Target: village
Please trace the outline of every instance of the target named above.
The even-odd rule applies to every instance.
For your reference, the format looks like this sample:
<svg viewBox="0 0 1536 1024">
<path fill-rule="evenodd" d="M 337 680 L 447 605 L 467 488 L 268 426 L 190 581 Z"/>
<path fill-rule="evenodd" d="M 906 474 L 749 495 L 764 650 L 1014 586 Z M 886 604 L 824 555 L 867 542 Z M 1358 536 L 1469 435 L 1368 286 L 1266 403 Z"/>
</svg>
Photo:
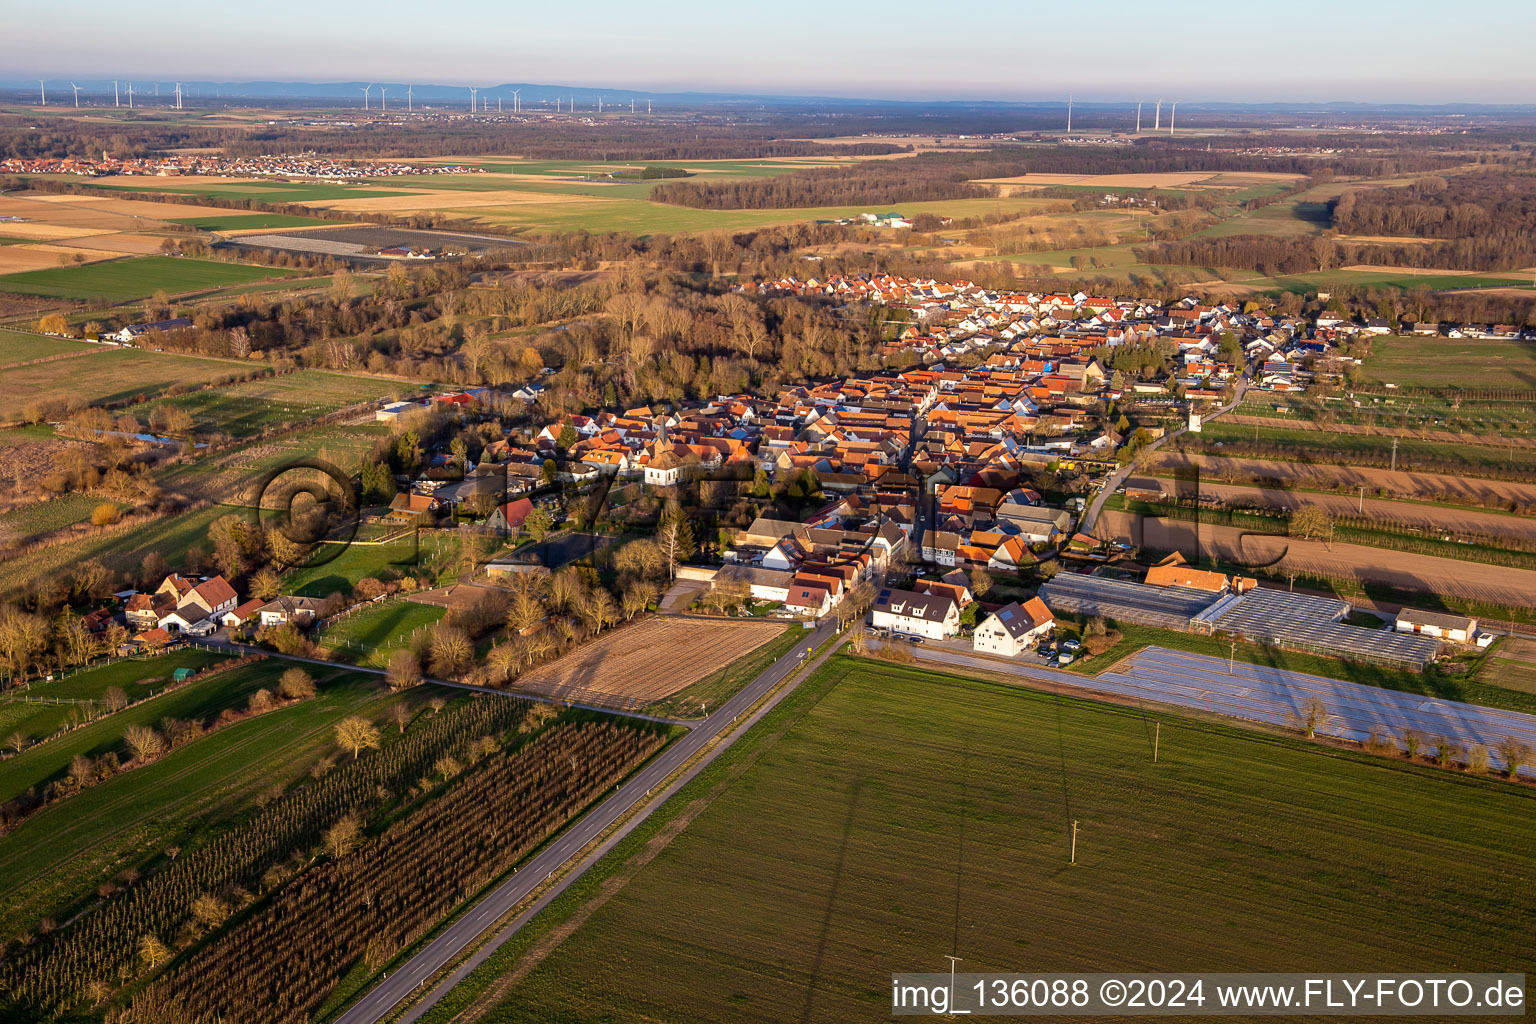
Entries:
<svg viewBox="0 0 1536 1024">
<path fill-rule="evenodd" d="M 341 180 L 423 175 L 481 173 L 482 168 L 467 166 L 366 161 L 343 161 L 310 153 L 233 158 L 215 154 L 191 153 L 160 156 L 119 158 L 103 153 L 101 158 L 8 158 L 0 161 L 0 173 L 21 174 L 63 174 L 87 177 L 127 176 L 211 176 L 237 178 L 270 177 L 328 180 Z"/>
</svg>

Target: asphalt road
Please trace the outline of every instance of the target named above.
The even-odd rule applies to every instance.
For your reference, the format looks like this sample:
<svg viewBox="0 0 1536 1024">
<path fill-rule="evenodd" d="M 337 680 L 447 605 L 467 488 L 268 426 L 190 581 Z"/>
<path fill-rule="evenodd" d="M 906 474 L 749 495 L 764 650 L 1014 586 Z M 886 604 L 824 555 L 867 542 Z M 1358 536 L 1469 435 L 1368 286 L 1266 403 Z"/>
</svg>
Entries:
<svg viewBox="0 0 1536 1024">
<path fill-rule="evenodd" d="M 1137 466 L 1134 461 L 1118 469 L 1106 479 L 1086 509 L 1076 532 L 1092 536 L 1092 530 L 1105 503 L 1125 482 Z M 1204 421 L 1208 421 L 1228 412 L 1240 405 L 1246 392 L 1249 382 L 1246 368 L 1235 386 L 1234 397 L 1226 404 L 1204 415 Z M 1188 432 L 1186 427 L 1167 433 L 1150 443 L 1145 450 L 1152 451 Z"/>
<path fill-rule="evenodd" d="M 584 848 L 718 736 L 729 734 L 703 761 L 669 784 L 660 799 L 651 802 L 555 885 L 402 1016 L 404 1024 L 415 1021 L 606 852 L 750 727 L 771 705 L 744 719 L 744 714 L 767 693 L 806 664 L 806 654 L 835 635 L 835 622 L 805 632 L 803 641 L 650 762 L 647 766 L 553 841 L 470 910 L 379 983 L 341 1016 L 337 1024 L 376 1024 L 557 871 L 575 858 Z M 774 703 L 792 691 L 798 680 L 778 694 Z"/>
<path fill-rule="evenodd" d="M 1006 661 L 925 645 L 914 649 L 921 659 L 956 667 L 998 672 L 1117 696 L 1206 712 L 1281 727 L 1294 727 L 1311 700 L 1321 703 L 1324 714 L 1316 729 L 1319 735 L 1364 742 L 1373 732 L 1402 748 L 1402 736 L 1410 729 L 1418 735 L 1426 751 L 1438 736 L 1450 737 L 1465 749 L 1477 743 L 1489 747 L 1491 764 L 1503 767 L 1493 746 L 1511 735 L 1536 749 L 1536 716 L 1240 662 L 1229 665 L 1225 659 L 1150 646 L 1111 670 L 1092 677 L 1041 667 L 1024 660 Z M 1536 777 L 1536 765 L 1522 768 L 1521 776 Z"/>
</svg>

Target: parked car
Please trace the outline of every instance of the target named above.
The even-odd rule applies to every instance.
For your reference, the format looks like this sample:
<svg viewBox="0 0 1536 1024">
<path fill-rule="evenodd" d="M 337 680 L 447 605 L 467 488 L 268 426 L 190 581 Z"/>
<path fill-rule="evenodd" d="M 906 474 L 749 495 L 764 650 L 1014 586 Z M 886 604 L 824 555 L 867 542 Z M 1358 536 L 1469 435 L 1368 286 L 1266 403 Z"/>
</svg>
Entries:
<svg viewBox="0 0 1536 1024">
<path fill-rule="evenodd" d="M 1061 649 L 1068 652 L 1076 652 L 1080 650 L 1082 646 L 1081 642 L 1076 639 L 1067 639 L 1062 642 Z"/>
<path fill-rule="evenodd" d="M 918 636 L 911 636 L 907 638 L 910 643 L 915 644 L 921 644 L 925 642 L 925 638 Z"/>
</svg>

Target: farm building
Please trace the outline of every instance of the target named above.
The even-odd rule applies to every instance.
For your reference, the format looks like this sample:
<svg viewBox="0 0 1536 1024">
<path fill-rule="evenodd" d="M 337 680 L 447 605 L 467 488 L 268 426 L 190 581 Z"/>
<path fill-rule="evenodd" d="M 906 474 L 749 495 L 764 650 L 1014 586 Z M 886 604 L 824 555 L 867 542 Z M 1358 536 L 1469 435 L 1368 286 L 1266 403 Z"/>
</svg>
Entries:
<svg viewBox="0 0 1536 1024">
<path fill-rule="evenodd" d="M 1041 600 L 1036 596 L 1023 603 L 1012 602 L 1004 606 L 978 624 L 973 635 L 973 650 L 1014 657 L 1026 650 L 1034 641 L 1054 627 L 1054 618 Z"/>
<path fill-rule="evenodd" d="M 1472 643 L 1477 633 L 1477 619 L 1453 614 L 1404 607 L 1399 612 L 1393 625 L 1397 633 L 1418 635 L 1437 638 L 1456 643 Z"/>
<path fill-rule="evenodd" d="M 792 571 L 752 567 L 738 564 L 722 566 L 714 576 L 715 584 L 724 581 L 745 583 L 749 588 L 750 595 L 753 599 L 769 601 L 784 602 L 788 599 L 794 575 Z"/>
</svg>

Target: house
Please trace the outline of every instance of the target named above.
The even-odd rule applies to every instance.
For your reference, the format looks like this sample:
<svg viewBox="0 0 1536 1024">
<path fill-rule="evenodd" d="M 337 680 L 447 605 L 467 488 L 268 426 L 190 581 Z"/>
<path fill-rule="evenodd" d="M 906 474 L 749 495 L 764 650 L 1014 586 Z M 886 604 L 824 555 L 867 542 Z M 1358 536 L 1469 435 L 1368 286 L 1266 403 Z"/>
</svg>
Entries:
<svg viewBox="0 0 1536 1024">
<path fill-rule="evenodd" d="M 193 326 L 192 320 L 182 317 L 148 323 L 128 325 L 116 333 L 115 337 L 120 343 L 128 344 L 145 335 L 155 333 L 185 329 Z"/>
<path fill-rule="evenodd" d="M 752 567 L 743 565 L 726 565 L 717 570 L 713 583 L 718 586 L 721 582 L 737 582 L 747 584 L 751 599 L 783 603 L 789 599 L 791 585 L 794 575 L 791 571 Z"/>
<path fill-rule="evenodd" d="M 489 527 L 505 534 L 515 534 L 521 529 L 527 517 L 532 513 L 534 506 L 530 499 L 524 497 L 499 506 L 486 521 Z"/>
<path fill-rule="evenodd" d="M 959 631 L 960 609 L 952 597 L 945 593 L 923 594 L 885 587 L 880 593 L 873 607 L 873 624 L 876 629 L 888 631 L 895 634 L 940 640 Z"/>
<path fill-rule="evenodd" d="M 146 630 L 155 628 L 161 616 L 174 610 L 176 603 L 174 599 L 150 593 L 137 593 L 128 598 L 125 608 L 125 619 L 131 629 Z"/>
<path fill-rule="evenodd" d="M 220 620 L 221 624 L 227 627 L 237 627 L 251 621 L 266 602 L 258 598 L 253 598 L 224 613 Z"/>
<path fill-rule="evenodd" d="M 1031 544 L 1052 542 L 1058 535 L 1066 531 L 1071 523 L 1071 514 L 1065 510 L 1041 506 L 1028 506 L 1009 503 L 998 508 L 995 519 L 1002 529 L 1016 531 Z"/>
<path fill-rule="evenodd" d="M 196 583 L 176 573 L 166 577 L 153 596 L 155 600 L 173 604 L 159 615 L 154 624 L 170 633 L 183 632 L 203 635 L 216 629 L 220 618 L 238 603 L 238 594 L 222 575 L 204 579 Z M 153 607 L 164 607 L 157 603 Z"/>
<path fill-rule="evenodd" d="M 827 613 L 832 604 L 832 593 L 828 585 L 818 580 L 807 579 L 797 574 L 790 582 L 786 597 L 783 602 L 785 607 L 814 618 L 819 618 Z"/>
<path fill-rule="evenodd" d="M 396 495 L 390 504 L 388 518 L 416 522 L 431 520 L 438 515 L 442 507 L 442 501 L 433 495 L 409 492 Z"/>
<path fill-rule="evenodd" d="M 1473 643 L 1476 636 L 1478 620 L 1470 617 L 1405 607 L 1399 611 L 1394 626 L 1396 632 L 1414 634 L 1437 638 L 1456 643 Z"/>
<path fill-rule="evenodd" d="M 265 604 L 259 609 L 260 625 L 265 628 L 275 627 L 287 624 L 302 626 L 312 625 L 318 617 L 321 602 L 315 598 L 290 596 L 280 596 Z"/>
<path fill-rule="evenodd" d="M 1021 653 L 1054 627 L 1054 618 L 1039 597 L 1034 597 L 1021 604 L 1015 601 L 1004 606 L 978 624 L 973 634 L 973 647 L 975 651 L 1014 657 Z"/>
</svg>

